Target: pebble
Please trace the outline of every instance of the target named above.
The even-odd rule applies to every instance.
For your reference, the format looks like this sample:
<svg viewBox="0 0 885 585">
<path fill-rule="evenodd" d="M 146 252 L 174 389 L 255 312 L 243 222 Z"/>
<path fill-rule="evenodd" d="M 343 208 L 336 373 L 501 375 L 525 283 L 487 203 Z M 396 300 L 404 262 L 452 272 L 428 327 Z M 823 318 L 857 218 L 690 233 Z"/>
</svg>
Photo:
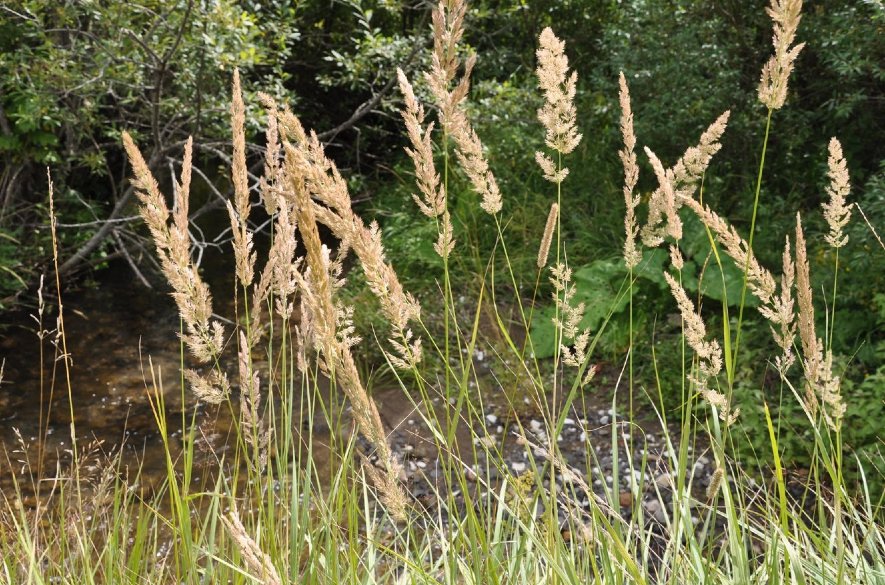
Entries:
<svg viewBox="0 0 885 585">
<path fill-rule="evenodd" d="M 633 497 L 631 492 L 627 491 L 621 491 L 619 494 L 619 502 L 620 506 L 624 508 L 632 506 L 633 501 Z"/>
<path fill-rule="evenodd" d="M 664 524 L 666 521 L 666 515 L 661 504 L 656 498 L 643 503 L 643 506 L 647 514 L 648 514 L 659 523 Z"/>
<path fill-rule="evenodd" d="M 673 482 L 670 474 L 665 472 L 658 475 L 655 479 L 655 485 L 660 488 L 665 488 L 670 487 Z"/>
<path fill-rule="evenodd" d="M 542 427 L 542 423 L 541 422 L 534 419 L 533 418 L 530 422 L 530 428 L 536 433 L 540 431 Z"/>
<path fill-rule="evenodd" d="M 512 462 L 511 465 L 512 470 L 516 473 L 520 473 L 524 471 L 525 471 L 526 467 L 527 467 L 525 463 L 519 462 Z"/>
<path fill-rule="evenodd" d="M 496 424 L 498 420 L 497 416 L 493 414 L 487 414 L 486 416 L 486 420 L 491 424 Z"/>
</svg>

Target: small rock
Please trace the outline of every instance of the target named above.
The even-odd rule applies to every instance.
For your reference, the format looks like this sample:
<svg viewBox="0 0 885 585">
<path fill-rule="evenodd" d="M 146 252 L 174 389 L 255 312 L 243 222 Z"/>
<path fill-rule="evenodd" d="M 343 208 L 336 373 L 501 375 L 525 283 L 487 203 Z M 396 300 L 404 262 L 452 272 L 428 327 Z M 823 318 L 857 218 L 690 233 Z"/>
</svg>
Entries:
<svg viewBox="0 0 885 585">
<path fill-rule="evenodd" d="M 536 433 L 540 431 L 542 427 L 542 423 L 539 421 L 532 419 L 530 422 L 530 428 Z"/>
<path fill-rule="evenodd" d="M 656 522 L 663 524 L 666 522 L 666 515 L 661 504 L 657 499 L 654 499 L 644 502 L 643 506 L 647 514 L 651 516 Z"/>
<path fill-rule="evenodd" d="M 632 493 L 628 491 L 621 491 L 619 494 L 619 503 L 622 508 L 624 508 L 632 506 L 633 498 Z"/>
<path fill-rule="evenodd" d="M 666 488 L 671 486 L 672 482 L 672 476 L 668 473 L 660 473 L 655 479 L 655 485 L 659 488 Z"/>
<path fill-rule="evenodd" d="M 512 470 L 516 473 L 520 473 L 524 471 L 525 471 L 526 467 L 527 467 L 525 463 L 519 462 L 512 462 L 511 465 Z"/>
<path fill-rule="evenodd" d="M 498 420 L 497 416 L 493 414 L 487 414 L 485 418 L 491 424 L 496 424 Z"/>
</svg>

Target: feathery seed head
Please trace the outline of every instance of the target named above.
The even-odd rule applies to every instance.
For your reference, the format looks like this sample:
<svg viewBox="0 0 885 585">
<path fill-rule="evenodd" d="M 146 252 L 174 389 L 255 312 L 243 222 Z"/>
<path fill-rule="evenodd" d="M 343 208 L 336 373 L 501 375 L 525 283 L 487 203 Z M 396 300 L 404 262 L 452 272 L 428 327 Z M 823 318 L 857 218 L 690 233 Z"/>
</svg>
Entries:
<svg viewBox="0 0 885 585">
<path fill-rule="evenodd" d="M 261 197 L 268 214 L 272 216 L 280 205 L 280 197 L 278 179 L 280 168 L 279 160 L 281 154 L 279 138 L 279 112 L 276 104 L 272 97 L 260 91 L 258 97 L 263 106 L 268 110 L 268 124 L 266 132 L 266 143 L 264 173 L 259 182 Z"/>
<path fill-rule="evenodd" d="M 708 385 L 709 380 L 716 377 L 722 369 L 722 350 L 717 340 L 705 341 L 706 331 L 704 323 L 701 317 L 696 311 L 694 305 L 685 292 L 683 288 L 668 272 L 664 272 L 664 277 L 670 288 L 682 316 L 685 340 L 699 358 L 698 375 L 694 380 L 702 396 L 713 406 L 718 410 L 720 419 L 729 425 L 735 421 L 739 413 L 739 409 L 732 410 L 729 402 L 726 396 Z"/>
<path fill-rule="evenodd" d="M 283 585 L 283 580 L 280 576 L 269 555 L 262 550 L 257 542 L 249 535 L 240 518 L 238 511 L 235 505 L 227 516 L 222 516 L 222 521 L 236 544 L 242 558 L 249 570 L 253 573 L 258 581 L 267 585 Z"/>
<path fill-rule="evenodd" d="M 243 287 L 251 285 L 254 275 L 254 267 L 257 255 L 253 252 L 252 234 L 248 231 L 247 222 L 251 207 L 249 200 L 248 171 L 246 166 L 245 123 L 245 105 L 243 101 L 238 69 L 234 69 L 232 88 L 231 120 L 233 139 L 232 178 L 234 189 L 234 205 L 227 201 L 227 206 L 231 223 L 237 275 Z"/>
<path fill-rule="evenodd" d="M 660 186 L 653 194 L 649 202 L 649 212 L 648 221 L 643 234 L 646 245 L 653 246 L 659 245 L 663 240 L 664 236 L 669 236 L 678 241 L 682 238 L 682 224 L 678 211 L 673 172 L 669 170 L 665 170 L 659 158 L 646 146 L 644 149 L 651 163 Z M 663 227 L 657 227 L 665 216 L 667 221 Z"/>
<path fill-rule="evenodd" d="M 850 184 L 846 161 L 843 155 L 841 144 L 834 136 L 829 142 L 828 171 L 830 182 L 826 189 L 829 200 L 823 204 L 825 218 L 830 230 L 825 239 L 831 246 L 838 249 L 846 244 L 849 236 L 844 235 L 844 229 L 850 220 L 851 206 L 845 202 L 850 190 Z"/>
<path fill-rule="evenodd" d="M 629 91 L 623 71 L 619 75 L 619 99 L 621 110 L 621 121 L 620 126 L 624 145 L 624 149 L 618 152 L 624 168 L 624 185 L 623 190 L 626 209 L 624 221 L 626 237 L 623 250 L 625 262 L 628 269 L 635 267 L 641 261 L 642 255 L 635 244 L 639 231 L 637 224 L 635 211 L 639 204 L 641 199 L 638 195 L 634 195 L 634 190 L 637 183 L 639 171 L 635 151 L 636 140 Z"/>
<path fill-rule="evenodd" d="M 224 339 L 223 327 L 216 321 L 210 321 L 212 314 L 212 304 L 209 289 L 200 277 L 190 258 L 187 210 L 191 169 L 192 141 L 186 143 L 182 175 L 178 190 L 174 213 L 170 214 L 168 207 L 156 181 L 141 153 L 128 133 L 123 132 L 123 142 L 133 169 L 134 177 L 132 182 L 141 205 L 140 212 L 152 235 L 160 262 L 161 269 L 173 290 L 172 294 L 186 329 L 182 337 L 191 352 L 200 362 L 207 363 L 220 354 Z M 206 396 L 213 396 L 212 392 L 206 391 Z M 206 384 L 202 384 L 201 389 L 206 390 Z M 171 214 L 173 222 L 169 224 Z"/>
<path fill-rule="evenodd" d="M 440 177 L 436 170 L 433 157 L 433 147 L 431 139 L 433 123 L 428 124 L 427 128 L 423 130 L 422 125 L 425 115 L 423 106 L 418 102 L 412 86 L 401 69 L 397 69 L 399 87 L 404 97 L 405 107 L 402 111 L 402 115 L 412 147 L 405 149 L 415 166 L 417 182 L 422 197 L 413 194 L 413 198 L 423 214 L 431 218 L 440 216 L 444 212 L 446 205 L 445 191 L 440 181 Z"/>
<path fill-rule="evenodd" d="M 536 53 L 538 61 L 536 72 L 539 85 L 545 96 L 545 105 L 538 110 L 538 117 L 546 130 L 545 142 L 548 147 L 562 154 L 571 153 L 578 145 L 582 136 L 577 130 L 574 100 L 576 92 L 577 73 L 573 71 L 568 75 L 568 59 L 564 52 L 565 43 L 556 37 L 551 28 L 546 27 L 539 36 L 539 48 Z"/>
<path fill-rule="evenodd" d="M 765 10 L 773 22 L 773 39 L 774 53 L 763 67 L 758 92 L 759 100 L 771 110 L 778 110 L 784 105 L 787 93 L 789 78 L 794 66 L 795 61 L 804 46 L 804 42 L 791 47 L 801 18 L 802 0 L 771 0 L 770 7 Z"/>
</svg>

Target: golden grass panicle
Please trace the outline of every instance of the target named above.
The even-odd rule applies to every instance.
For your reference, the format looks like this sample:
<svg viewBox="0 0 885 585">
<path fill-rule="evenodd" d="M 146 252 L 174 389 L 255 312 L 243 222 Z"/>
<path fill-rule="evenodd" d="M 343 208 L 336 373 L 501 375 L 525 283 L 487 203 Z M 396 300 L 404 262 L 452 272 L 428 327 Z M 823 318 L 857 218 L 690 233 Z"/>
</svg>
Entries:
<svg viewBox="0 0 885 585">
<path fill-rule="evenodd" d="M 801 224 L 801 217 L 797 213 L 796 238 L 796 281 L 798 312 L 798 326 L 803 355 L 803 367 L 806 380 L 805 407 L 813 417 L 816 413 L 821 402 L 823 405 L 823 414 L 826 422 L 834 431 L 839 428 L 845 412 L 845 406 L 841 396 L 840 378 L 832 373 L 832 353 L 828 349 L 825 353 L 823 341 L 817 337 L 808 259 L 805 239 Z"/>
<path fill-rule="evenodd" d="M 493 216 L 502 208 L 502 199 L 496 179 L 491 171 L 480 139 L 473 128 L 467 115 L 465 102 L 469 90 L 471 73 L 476 61 L 475 55 L 471 55 L 465 63 L 464 71 L 456 86 L 450 89 L 461 63 L 458 53 L 458 44 L 463 36 L 463 29 L 466 7 L 464 0 L 440 0 L 432 14 L 434 35 L 434 45 L 430 70 L 424 74 L 437 107 L 440 122 L 445 133 L 453 139 L 456 145 L 455 154 L 476 191 L 482 197 L 481 208 Z"/>
<path fill-rule="evenodd" d="M 260 383 L 258 372 L 253 368 L 249 343 L 245 333 L 241 329 L 239 337 L 238 360 L 239 379 L 241 398 L 241 428 L 248 444 L 256 447 L 260 446 L 261 406 Z"/>
<path fill-rule="evenodd" d="M 251 208 L 249 197 L 248 172 L 246 165 L 245 121 L 245 105 L 243 101 L 238 69 L 234 69 L 232 88 L 231 119 L 233 139 L 232 180 L 234 188 L 234 204 L 226 201 L 231 223 L 237 277 L 245 288 L 253 282 L 256 254 L 253 250 L 252 235 L 248 228 L 247 223 Z"/>
<path fill-rule="evenodd" d="M 730 115 L 730 111 L 726 110 L 703 132 L 697 145 L 689 147 L 672 168 L 674 186 L 677 190 L 677 195 L 683 197 L 689 197 L 693 195 L 697 185 L 704 174 L 713 157 L 721 148 L 720 140 L 726 129 Z"/>
<path fill-rule="evenodd" d="M 555 201 L 551 206 L 542 237 L 537 260 L 537 265 L 540 270 L 546 266 L 552 241 L 552 237 L 557 223 L 559 207 Z"/>
<path fill-rule="evenodd" d="M 735 262 L 738 267 L 743 267 L 749 258 L 747 276 L 749 289 L 760 301 L 764 305 L 771 305 L 777 287 L 775 279 L 769 271 L 760 265 L 744 239 L 740 237 L 735 228 L 714 212 L 707 205 L 702 205 L 694 199 L 688 198 L 682 200 L 683 204 L 690 208 L 698 217 L 717 237 L 726 252 Z"/>
<path fill-rule="evenodd" d="M 431 136 L 433 128 L 432 122 L 424 129 L 422 125 L 425 115 L 423 106 L 418 102 L 412 86 L 401 69 L 397 70 L 400 89 L 404 97 L 405 106 L 402 115 L 412 147 L 405 149 L 415 165 L 417 182 L 422 198 L 413 193 L 413 198 L 422 213 L 428 217 L 437 219 L 439 233 L 434 249 L 443 258 L 447 258 L 453 249 L 455 242 L 453 235 L 451 220 L 446 207 L 446 193 L 435 167 L 433 156 L 433 146 Z"/>
<path fill-rule="evenodd" d="M 284 142 L 285 157 L 284 170 L 293 189 L 289 195 L 294 198 L 293 207 L 306 252 L 307 271 L 302 282 L 302 302 L 304 322 L 308 324 L 311 342 L 322 357 L 321 367 L 330 377 L 334 376 L 351 403 L 356 421 L 361 431 L 373 445 L 385 472 L 377 484 L 382 500 L 396 519 L 405 518 L 407 498 L 398 482 L 403 469 L 391 450 L 375 403 L 368 395 L 361 381 L 350 348 L 354 340 L 351 336 L 352 328 L 349 322 L 349 312 L 335 303 L 333 295 L 340 267 L 331 262 L 329 251 L 321 242 L 317 226 L 318 210 L 330 210 L 314 204 L 307 189 L 302 188 L 301 176 L 306 169 L 302 166 L 306 155 L 289 142 Z M 402 334 L 407 345 L 411 340 L 411 331 Z M 354 234 L 348 234 L 346 242 L 353 242 Z"/>
<path fill-rule="evenodd" d="M 792 257 L 788 235 L 785 239 L 785 245 L 782 260 L 783 269 L 780 286 L 780 294 L 773 302 L 772 317 L 768 320 L 772 321 L 771 331 L 774 338 L 783 353 L 775 359 L 775 365 L 782 377 L 795 361 L 795 357 L 793 353 L 793 343 L 795 339 L 795 329 L 794 300 L 792 294 L 795 276 L 795 267 Z"/>
<path fill-rule="evenodd" d="M 306 252 L 308 270 L 302 295 L 309 318 L 314 345 L 325 361 L 320 366 L 340 384 L 352 405 L 354 416 L 362 432 L 375 448 L 384 470 L 383 474 L 370 474 L 379 490 L 380 497 L 394 517 L 400 519 L 405 517 L 407 498 L 398 482 L 402 467 L 390 448 L 377 407 L 366 391 L 361 380 L 348 343 L 338 334 L 342 316 L 332 297 L 333 284 L 329 279 L 330 261 L 328 251 L 321 243 L 313 206 L 306 191 L 298 190 L 294 193 L 297 198 L 295 208 L 298 215 L 298 226 Z M 299 169 L 287 155 L 286 169 L 289 174 L 298 173 Z M 287 153 L 295 149 L 290 144 L 284 143 Z"/>
<path fill-rule="evenodd" d="M 439 111 L 439 118 L 443 128 L 449 128 L 452 123 L 452 115 L 467 93 L 466 85 L 472 64 L 468 61 L 468 72 L 452 92 L 448 89 L 455 78 L 461 62 L 458 56 L 458 45 L 464 33 L 464 23 L 467 7 L 464 0 L 441 0 L 432 13 L 434 46 L 431 57 L 431 69 L 424 74 Z"/>
<path fill-rule="evenodd" d="M 691 377 L 702 397 L 718 411 L 720 419 L 727 425 L 731 425 L 739 415 L 741 409 L 732 409 L 727 397 L 709 384 L 710 380 L 716 377 L 722 368 L 722 351 L 718 340 L 706 341 L 706 330 L 705 325 L 700 315 L 680 284 L 665 270 L 664 276 L 670 288 L 682 316 L 685 340 L 698 357 L 698 375 Z"/>
<path fill-rule="evenodd" d="M 240 518 L 238 511 L 235 505 L 226 516 L 222 516 L 222 521 L 235 543 L 247 567 L 257 581 L 269 585 L 283 585 L 283 580 L 273 563 L 271 557 L 261 549 L 260 545 L 249 535 Z"/>
<path fill-rule="evenodd" d="M 824 215 L 830 230 L 825 239 L 833 248 L 840 248 L 848 242 L 848 236 L 844 234 L 844 229 L 850 220 L 851 206 L 845 202 L 850 190 L 850 184 L 846 161 L 843 155 L 841 144 L 837 138 L 833 137 L 829 142 L 828 171 L 830 182 L 826 189 L 829 200 L 823 204 Z"/>
<path fill-rule="evenodd" d="M 721 147 L 719 141 L 726 128 L 731 113 L 727 110 L 717 118 L 702 134 L 697 145 L 689 147 L 672 168 L 666 169 L 649 154 L 660 186 L 649 197 L 649 211 L 646 224 L 641 230 L 642 242 L 651 248 L 660 245 L 668 235 L 677 239 L 681 238 L 681 223 L 677 212 L 686 200 L 693 196 L 699 182 L 714 155 Z M 647 154 L 651 151 L 646 147 Z"/>
<path fill-rule="evenodd" d="M 660 160 L 649 148 L 645 147 L 645 151 L 651 163 L 659 184 L 649 201 L 648 223 L 643 229 L 643 242 L 650 247 L 660 245 L 666 235 L 678 241 L 682 238 L 682 221 L 678 214 L 678 207 L 672 171 L 665 170 Z M 662 223 L 665 217 L 667 223 Z"/>
<path fill-rule="evenodd" d="M 816 334 L 815 323 L 815 313 L 813 304 L 809 265 L 804 234 L 801 223 L 801 217 L 797 213 L 796 224 L 796 292 L 798 308 L 798 327 L 803 353 L 803 363 L 810 390 L 817 377 L 822 350 L 818 345 L 819 341 Z M 808 406 L 813 406 L 816 402 L 809 396 Z"/>
<path fill-rule="evenodd" d="M 278 179 L 280 170 L 280 157 L 281 153 L 279 125 L 278 119 L 279 114 L 277 105 L 271 96 L 259 91 L 258 96 L 259 100 L 268 112 L 268 119 L 266 133 L 266 140 L 264 173 L 258 182 L 262 201 L 268 214 L 272 216 L 276 211 L 279 205 Z"/>
<path fill-rule="evenodd" d="M 558 310 L 558 318 L 553 319 L 554 324 L 562 330 L 562 337 L 559 349 L 564 364 L 579 369 L 585 365 L 589 357 L 587 350 L 590 339 L 590 329 L 581 329 L 580 325 L 584 318 L 586 307 L 584 302 L 573 304 L 575 292 L 575 287 L 571 284 L 572 278 L 572 271 L 562 262 L 551 268 L 552 276 L 550 280 L 554 287 L 553 298 Z M 596 371 L 596 367 L 590 366 L 586 369 L 585 375 L 581 382 L 582 386 L 587 384 L 593 377 Z M 572 340 L 571 346 L 566 344 L 566 340 Z"/>
<path fill-rule="evenodd" d="M 453 235 L 453 227 L 449 211 L 446 209 L 443 213 L 442 217 L 439 223 L 439 231 L 437 240 L 434 244 L 434 249 L 441 258 L 448 258 L 454 248 L 455 242 Z"/>
<path fill-rule="evenodd" d="M 275 238 L 269 254 L 269 261 L 271 265 L 275 307 L 277 314 L 284 319 L 289 319 L 294 309 L 294 297 L 302 280 L 300 268 L 302 263 L 300 258 L 296 259 L 297 240 L 296 235 L 297 223 L 289 201 L 281 200 L 278 209 L 275 225 Z"/>
<path fill-rule="evenodd" d="M 771 0 L 770 7 L 765 10 L 773 21 L 773 39 L 774 53 L 763 67 L 758 92 L 759 100 L 771 110 L 778 110 L 784 105 L 787 93 L 789 78 L 794 66 L 794 62 L 803 48 L 805 43 L 792 46 L 801 17 L 802 0 Z"/>
<path fill-rule="evenodd" d="M 284 143 L 290 183 L 294 192 L 306 191 L 312 208 L 311 213 L 320 221 L 329 227 L 345 249 L 351 247 L 359 259 L 370 290 L 379 300 L 383 314 L 392 326 L 396 347 L 406 347 L 410 350 L 399 358 L 399 362 L 412 366 L 419 362 L 422 356 L 420 339 L 414 338 L 408 328 L 409 322 L 420 319 L 420 305 L 414 297 L 405 291 L 392 267 L 387 263 L 379 226 L 374 221 L 367 227 L 360 217 L 353 212 L 346 183 L 334 163 L 326 157 L 323 146 L 312 131 L 306 142 L 295 145 L 289 142 Z M 310 196 L 316 198 L 322 205 L 310 201 Z M 290 114 L 293 125 L 298 119 Z"/>
<path fill-rule="evenodd" d="M 175 301 L 186 330 L 181 337 L 198 362 L 208 363 L 218 359 L 224 343 L 224 331 L 220 322 L 212 319 L 212 304 L 210 292 L 190 258 L 187 214 L 192 155 L 192 139 L 186 142 L 181 182 L 178 187 L 174 214 L 170 228 L 170 212 L 158 185 L 141 153 L 129 134 L 124 131 L 122 139 L 135 175 L 132 182 L 140 204 L 140 212 L 152 235 L 160 262 L 161 270 L 173 290 L 172 295 Z M 227 396 L 229 385 L 224 375 L 216 371 L 204 377 L 192 370 L 185 373 L 199 397 L 210 402 L 219 402 Z"/>
<path fill-rule="evenodd" d="M 401 113 L 412 146 L 405 149 L 415 166 L 417 183 L 422 196 L 412 195 L 421 212 L 428 217 L 435 218 L 442 215 L 446 207 L 446 195 L 435 167 L 433 156 L 433 146 L 431 136 L 434 124 L 430 121 L 425 130 L 422 126 L 425 116 L 424 109 L 415 96 L 413 87 L 401 69 L 397 69 L 399 86 L 404 98 L 404 108 Z"/>
<path fill-rule="evenodd" d="M 186 369 L 183 374 L 190 385 L 192 390 L 199 400 L 209 404 L 219 404 L 223 402 L 228 398 L 230 391 L 230 384 L 227 378 L 226 374 L 215 369 L 210 370 L 206 375 L 202 374 L 195 370 L 191 369 Z"/>
<path fill-rule="evenodd" d="M 680 271 L 684 268 L 684 259 L 682 254 L 678 246 L 674 245 L 670 245 L 669 250 L 671 263 L 675 270 Z"/>
<path fill-rule="evenodd" d="M 545 97 L 545 103 L 538 111 L 538 118 L 546 130 L 545 142 L 548 147 L 561 154 L 569 154 L 576 148 L 583 136 L 577 131 L 576 118 L 576 110 L 574 100 L 576 92 L 577 72 L 573 71 L 569 74 L 568 58 L 565 54 L 565 43 L 556 36 L 550 27 L 546 27 L 539 36 L 539 47 L 536 52 L 538 63 L 536 70 L 539 86 Z"/>
<path fill-rule="evenodd" d="M 482 200 L 480 207 L 490 215 L 496 215 L 502 208 L 502 199 L 496 179 L 489 167 L 488 161 L 483 151 L 483 146 L 477 134 L 470 124 L 463 106 L 454 112 L 451 134 L 457 145 L 455 152 L 461 166 L 470 180 L 476 192 L 481 196 Z"/>
<path fill-rule="evenodd" d="M 639 195 L 633 193 L 638 180 L 639 169 L 635 152 L 636 139 L 629 91 L 624 74 L 619 72 L 619 99 L 621 111 L 621 117 L 620 126 L 624 148 L 618 152 L 624 168 L 624 184 L 623 191 L 626 209 L 624 222 L 626 237 L 623 250 L 626 267 L 632 268 L 639 264 L 642 258 L 642 252 L 636 248 L 636 240 L 639 233 L 636 217 L 636 210 L 641 200 Z"/>
</svg>

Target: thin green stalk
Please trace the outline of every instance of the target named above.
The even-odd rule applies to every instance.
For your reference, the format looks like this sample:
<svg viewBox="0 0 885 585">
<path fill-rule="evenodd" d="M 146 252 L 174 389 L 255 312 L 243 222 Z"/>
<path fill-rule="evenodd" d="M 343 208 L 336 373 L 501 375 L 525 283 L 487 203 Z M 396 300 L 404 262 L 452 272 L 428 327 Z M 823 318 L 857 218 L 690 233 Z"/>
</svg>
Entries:
<svg viewBox="0 0 885 585">
<path fill-rule="evenodd" d="M 835 262 L 833 280 L 833 290 L 831 306 L 830 328 L 827 343 L 827 349 L 832 350 L 834 330 L 835 328 L 836 306 L 837 298 L 837 289 L 839 266 L 839 256 L 840 248 L 835 248 Z"/>
<path fill-rule="evenodd" d="M 742 322 L 748 284 L 748 274 L 750 260 L 753 250 L 753 245 L 759 200 L 769 137 L 772 115 L 774 110 L 768 109 L 765 132 L 757 177 L 748 242 L 748 248 L 743 271 L 744 276 L 740 300 L 738 320 L 736 330 L 732 362 L 734 366 L 728 374 L 728 384 L 730 390 L 733 385 L 741 334 Z"/>
</svg>

